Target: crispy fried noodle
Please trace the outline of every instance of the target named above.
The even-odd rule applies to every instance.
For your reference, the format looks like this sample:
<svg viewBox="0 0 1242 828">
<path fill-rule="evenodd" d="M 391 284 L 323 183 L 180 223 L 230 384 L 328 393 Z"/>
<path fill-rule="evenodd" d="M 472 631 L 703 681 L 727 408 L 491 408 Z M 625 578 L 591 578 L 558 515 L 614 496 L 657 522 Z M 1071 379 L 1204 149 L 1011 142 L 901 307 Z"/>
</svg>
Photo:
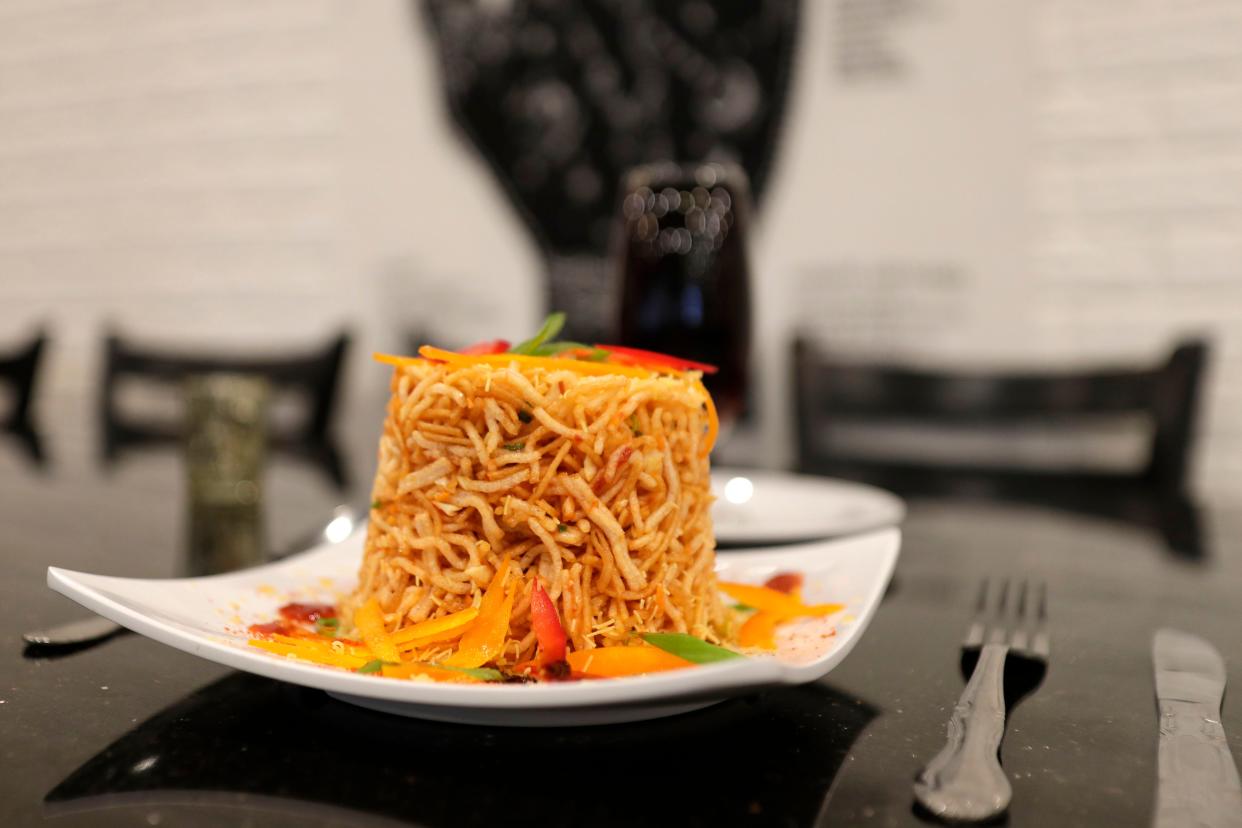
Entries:
<svg viewBox="0 0 1242 828">
<path fill-rule="evenodd" d="M 534 657 L 537 640 L 529 619 L 532 580 L 538 576 L 557 609 L 574 650 L 623 644 L 636 632 L 678 631 L 718 642 L 732 639 L 731 625 L 716 588 L 708 455 L 709 399 L 696 373 L 580 371 L 516 359 L 507 363 L 409 361 L 396 368 L 380 448 L 371 516 L 358 588 L 344 606 L 344 618 L 372 597 L 379 601 L 389 633 L 479 604 L 485 589 L 505 558 L 521 579 L 499 665 L 515 664 Z M 446 653 L 452 644 L 432 644 L 418 657 L 432 660 Z"/>
</svg>

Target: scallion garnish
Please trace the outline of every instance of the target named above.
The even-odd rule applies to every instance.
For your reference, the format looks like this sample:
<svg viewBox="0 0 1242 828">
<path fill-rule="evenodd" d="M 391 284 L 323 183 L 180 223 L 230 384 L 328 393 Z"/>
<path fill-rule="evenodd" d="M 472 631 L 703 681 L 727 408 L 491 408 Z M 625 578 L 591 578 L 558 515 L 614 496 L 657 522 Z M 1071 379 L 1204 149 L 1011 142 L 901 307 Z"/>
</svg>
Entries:
<svg viewBox="0 0 1242 828">
<path fill-rule="evenodd" d="M 356 672 L 364 674 L 376 673 L 381 671 L 384 664 L 386 663 L 381 660 L 377 659 L 365 664 L 357 668 Z"/>
<path fill-rule="evenodd" d="M 555 312 L 547 316 L 543 324 L 535 336 L 510 348 L 508 353 L 523 354 L 534 354 L 539 347 L 556 336 L 564 326 L 566 319 L 565 312 Z"/>
<path fill-rule="evenodd" d="M 335 617 L 322 617 L 315 620 L 315 625 L 316 631 L 319 635 L 329 637 L 335 637 L 340 625 L 339 619 Z"/>
<path fill-rule="evenodd" d="M 592 350 L 591 346 L 578 342 L 561 340 L 559 341 L 546 342 L 539 346 L 533 349 L 530 353 L 535 356 L 551 356 L 572 350 Z"/>
<path fill-rule="evenodd" d="M 643 633 L 641 637 L 648 643 L 658 648 L 696 664 L 703 664 L 745 657 L 731 650 L 711 644 L 694 636 L 681 633 Z"/>
<path fill-rule="evenodd" d="M 557 528 L 557 532 L 564 532 L 568 531 L 570 527 L 564 523 L 558 523 Z"/>
<path fill-rule="evenodd" d="M 523 450 L 525 445 L 524 442 L 514 442 L 510 443 L 504 444 L 503 448 L 507 451 L 516 452 Z"/>
</svg>

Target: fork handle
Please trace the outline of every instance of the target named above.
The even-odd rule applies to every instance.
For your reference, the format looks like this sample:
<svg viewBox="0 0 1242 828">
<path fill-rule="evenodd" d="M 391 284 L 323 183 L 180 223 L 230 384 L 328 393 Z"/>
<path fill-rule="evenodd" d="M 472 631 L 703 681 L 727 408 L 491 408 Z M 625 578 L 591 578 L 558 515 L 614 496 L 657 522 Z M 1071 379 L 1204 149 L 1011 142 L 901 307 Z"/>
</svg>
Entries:
<svg viewBox="0 0 1242 828">
<path fill-rule="evenodd" d="M 1004 734 L 1005 708 L 1003 688 L 1005 659 L 1009 648 L 1003 644 L 988 644 L 982 647 L 978 663 L 948 722 L 946 745 L 920 774 L 915 783 L 915 794 L 919 802 L 933 814 L 950 820 L 979 821 L 996 815 L 1006 810 L 1012 795 L 1012 788 L 999 763 L 998 751 Z"/>
</svg>

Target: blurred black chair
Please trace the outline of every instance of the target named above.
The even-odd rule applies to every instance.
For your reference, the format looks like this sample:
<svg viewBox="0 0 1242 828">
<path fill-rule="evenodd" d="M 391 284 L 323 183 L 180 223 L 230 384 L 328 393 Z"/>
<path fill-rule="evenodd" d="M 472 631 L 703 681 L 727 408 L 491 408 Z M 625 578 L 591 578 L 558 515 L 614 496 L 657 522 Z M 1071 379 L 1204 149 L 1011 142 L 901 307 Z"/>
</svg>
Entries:
<svg viewBox="0 0 1242 828">
<path fill-rule="evenodd" d="M 269 380 L 274 396 L 290 392 L 306 401 L 306 413 L 301 422 L 286 428 L 273 427 L 268 441 L 272 450 L 306 459 L 320 467 L 338 487 L 345 488 L 348 481 L 343 463 L 330 431 L 344 356 L 349 344 L 349 335 L 342 332 L 321 349 L 297 356 L 245 357 L 164 352 L 132 345 L 113 332 L 105 338 L 104 368 L 100 391 L 100 412 L 103 458 L 110 463 L 126 448 L 177 442 L 182 438 L 182 423 L 128 415 L 118 407 L 118 391 L 123 384 L 135 380 L 167 386 L 181 384 L 189 375 L 218 372 L 241 373 L 261 376 Z"/>
<path fill-rule="evenodd" d="M 1185 489 L 1208 345 L 1199 341 L 1181 342 L 1163 364 L 1152 367 L 1110 368 L 1005 374 L 929 371 L 893 366 L 836 363 L 806 339 L 794 343 L 794 387 L 799 471 L 863 480 L 907 495 L 976 496 L 1025 501 L 1143 524 L 1162 532 L 1171 550 L 1190 559 L 1203 556 L 1196 511 Z M 881 457 L 833 434 L 851 426 L 953 430 L 1004 428 L 1007 436 L 1030 426 L 1072 433 L 1076 426 L 1128 418 L 1143 421 L 1150 432 L 1146 460 L 1136 468 L 1120 470 L 1083 467 L 1035 467 Z"/>
<path fill-rule="evenodd" d="M 1 429 L 18 440 L 31 460 L 41 466 L 45 461 L 41 438 L 33 425 L 31 410 L 41 357 L 47 342 L 47 335 L 40 330 L 29 343 L 20 346 L 13 352 L 7 355 L 0 355 L 0 382 L 10 387 L 13 405 L 0 423 Z"/>
</svg>

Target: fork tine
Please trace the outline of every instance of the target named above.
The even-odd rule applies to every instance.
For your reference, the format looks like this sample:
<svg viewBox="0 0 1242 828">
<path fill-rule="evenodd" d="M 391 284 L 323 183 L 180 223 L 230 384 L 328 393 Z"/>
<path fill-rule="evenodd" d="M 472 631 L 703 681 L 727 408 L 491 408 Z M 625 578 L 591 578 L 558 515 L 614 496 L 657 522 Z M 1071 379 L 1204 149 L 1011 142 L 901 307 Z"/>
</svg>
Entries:
<svg viewBox="0 0 1242 828">
<path fill-rule="evenodd" d="M 1021 654 L 1028 649 L 1029 639 L 1029 630 L 1033 624 L 1028 601 L 1029 583 L 1028 579 L 1023 579 L 1019 587 L 1014 620 L 1010 642 L 1011 649 Z"/>
<path fill-rule="evenodd" d="M 1005 578 L 1001 582 L 998 600 L 992 618 L 992 628 L 988 643 L 1001 644 L 1005 642 L 1006 634 L 1006 617 L 1008 609 L 1010 586 L 1010 578 Z"/>
<path fill-rule="evenodd" d="M 974 612 L 963 646 L 965 650 L 982 647 L 986 626 L 986 615 L 987 599 L 989 591 L 989 579 L 985 576 L 981 581 Z"/>
<path fill-rule="evenodd" d="M 1050 639 L 1047 629 L 1047 588 L 1045 582 L 1040 582 L 1039 586 L 1033 642 L 1031 649 L 1038 656 L 1045 659 L 1050 655 Z"/>
</svg>

